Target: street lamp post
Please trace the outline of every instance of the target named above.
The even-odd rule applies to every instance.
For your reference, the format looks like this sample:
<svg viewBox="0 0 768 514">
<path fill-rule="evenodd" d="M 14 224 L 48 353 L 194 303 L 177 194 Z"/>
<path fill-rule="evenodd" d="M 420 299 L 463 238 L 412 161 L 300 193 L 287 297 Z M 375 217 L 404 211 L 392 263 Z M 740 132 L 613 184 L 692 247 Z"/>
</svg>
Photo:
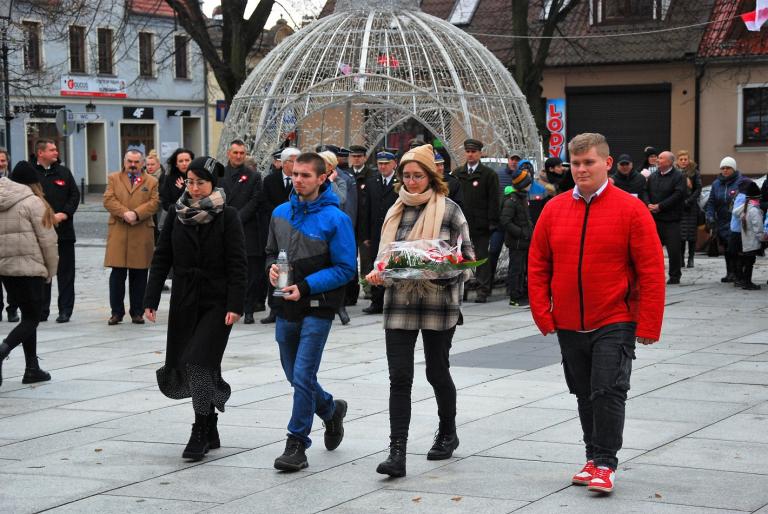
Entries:
<svg viewBox="0 0 768 514">
<path fill-rule="evenodd" d="M 4 97 L 3 116 L 5 123 L 5 145 L 7 150 L 11 151 L 11 121 L 13 117 L 10 111 L 10 84 L 9 73 L 8 50 L 8 31 L 11 21 L 11 13 L 13 0 L 9 0 L 6 2 L 1 2 L 4 4 L 0 16 L 0 20 L 2 20 L 2 45 L 0 49 L 0 57 L 2 58 L 3 74 L 3 91 Z"/>
</svg>

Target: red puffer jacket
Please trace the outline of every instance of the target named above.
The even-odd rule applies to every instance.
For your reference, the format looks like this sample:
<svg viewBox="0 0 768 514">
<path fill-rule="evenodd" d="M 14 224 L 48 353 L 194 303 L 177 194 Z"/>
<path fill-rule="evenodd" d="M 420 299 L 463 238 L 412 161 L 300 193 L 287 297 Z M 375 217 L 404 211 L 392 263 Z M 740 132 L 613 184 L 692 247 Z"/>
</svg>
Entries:
<svg viewBox="0 0 768 514">
<path fill-rule="evenodd" d="M 662 249 L 651 214 L 641 201 L 609 183 L 603 192 L 588 204 L 582 199 L 575 200 L 570 192 L 558 195 L 547 203 L 536 225 L 529 252 L 529 293 L 532 315 L 542 333 L 547 334 L 559 329 L 579 331 L 590 331 L 613 323 L 633 321 L 637 323 L 636 336 L 656 340 L 660 337 L 665 297 L 665 275 Z"/>
</svg>

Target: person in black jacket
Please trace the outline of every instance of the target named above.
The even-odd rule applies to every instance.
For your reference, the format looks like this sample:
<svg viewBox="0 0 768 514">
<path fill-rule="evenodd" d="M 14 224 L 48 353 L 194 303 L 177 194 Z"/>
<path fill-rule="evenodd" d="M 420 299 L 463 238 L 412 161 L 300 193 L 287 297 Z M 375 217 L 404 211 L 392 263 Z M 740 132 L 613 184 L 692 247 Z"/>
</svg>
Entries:
<svg viewBox="0 0 768 514">
<path fill-rule="evenodd" d="M 175 203 L 185 190 L 184 182 L 190 163 L 195 157 L 193 152 L 184 148 L 178 148 L 172 153 L 167 162 L 168 170 L 162 186 L 160 190 L 160 197 L 162 209 L 166 211 Z"/>
<path fill-rule="evenodd" d="M 399 196 L 394 186 L 399 182 L 394 173 L 397 163 L 392 154 L 388 152 L 378 152 L 377 157 L 379 175 L 370 177 L 366 180 L 364 208 L 363 216 L 361 217 L 362 227 L 363 246 L 367 247 L 375 260 L 378 250 L 382 227 L 388 210 L 396 201 Z M 383 312 L 383 305 L 385 288 L 381 286 L 372 286 L 372 304 L 362 311 L 367 314 L 379 314 Z"/>
<path fill-rule="evenodd" d="M 64 323 L 69 321 L 73 311 L 75 299 L 75 235 L 73 217 L 79 205 L 80 193 L 71 171 L 58 162 L 59 153 L 55 141 L 48 139 L 41 139 L 36 142 L 35 149 L 36 162 L 35 167 L 40 175 L 40 180 L 46 199 L 53 209 L 57 222 L 56 231 L 58 238 L 59 263 L 57 273 L 58 295 L 58 316 L 55 322 Z M 45 285 L 42 302 L 43 306 L 40 321 L 47 321 L 50 313 L 51 293 L 51 282 Z"/>
<path fill-rule="evenodd" d="M 373 261 L 375 257 L 375 248 L 372 256 L 371 249 L 362 244 L 365 238 L 361 227 L 363 214 L 366 208 L 365 204 L 366 198 L 365 191 L 367 179 L 376 176 L 376 171 L 370 167 L 366 165 L 367 148 L 360 145 L 352 145 L 349 149 L 349 172 L 354 176 L 357 189 L 357 220 L 355 224 L 356 234 L 356 242 L 358 246 L 360 273 L 363 276 L 367 275 L 372 269 Z M 371 288 L 367 284 L 364 288 L 364 299 L 371 299 Z M 355 293 L 354 288 L 348 286 L 348 290 L 353 296 Z"/>
<path fill-rule="evenodd" d="M 448 198 L 449 198 L 461 208 L 463 208 L 463 195 L 460 183 L 457 178 L 452 175 L 450 171 L 445 169 L 445 159 L 439 152 L 435 151 L 434 153 L 435 157 L 435 162 L 438 173 L 442 174 L 444 180 L 448 186 L 449 190 Z"/>
<path fill-rule="evenodd" d="M 290 194 L 293 189 L 292 183 L 293 175 L 293 169 L 296 159 L 302 153 L 298 148 L 289 147 L 282 150 L 280 158 L 282 165 L 279 172 L 273 172 L 263 179 L 263 192 L 264 200 L 263 204 L 262 217 L 268 226 L 269 221 L 275 208 L 288 200 Z M 277 314 L 279 316 L 280 305 L 272 295 L 273 287 L 268 287 L 267 301 L 270 307 L 270 311 L 267 317 L 260 320 L 260 323 L 264 324 L 275 323 Z"/>
<path fill-rule="evenodd" d="M 509 251 L 509 262 L 507 280 L 510 306 L 528 306 L 528 299 L 526 283 L 528 250 L 533 232 L 533 227 L 528 206 L 528 190 L 532 183 L 532 176 L 526 170 L 517 170 L 513 175 L 513 185 L 505 187 L 505 198 L 500 217 L 500 223 L 505 232 L 505 244 Z"/>
<path fill-rule="evenodd" d="M 638 171 L 633 169 L 633 163 L 631 157 L 627 154 L 621 154 L 617 161 L 617 171 L 612 177 L 614 185 L 628 193 L 646 202 L 646 178 Z"/>
<path fill-rule="evenodd" d="M 646 192 L 649 209 L 656 223 L 658 234 L 662 244 L 667 248 L 669 267 L 669 277 L 668 284 L 679 284 L 681 275 L 680 242 L 680 223 L 682 216 L 686 190 L 682 173 L 674 167 L 675 155 L 668 151 L 664 151 L 658 157 L 657 172 L 650 175 L 647 182 Z"/>
<path fill-rule="evenodd" d="M 245 301 L 244 324 L 254 324 L 253 313 L 264 311 L 267 292 L 267 278 L 264 269 L 264 252 L 268 229 L 268 220 L 264 220 L 262 214 L 264 200 L 261 174 L 244 165 L 246 154 L 245 143 L 240 139 L 231 140 L 227 154 L 228 161 L 221 184 L 226 196 L 227 204 L 237 209 L 243 228 L 248 259 L 248 286 Z"/>
<path fill-rule="evenodd" d="M 680 150 L 677 154 L 677 167 L 683 176 L 684 182 L 686 186 L 683 215 L 681 219 L 681 263 L 685 263 L 685 256 L 686 242 L 688 247 L 687 268 L 694 268 L 694 257 L 696 242 L 698 235 L 698 228 L 701 211 L 698 205 L 698 201 L 701 194 L 702 186 L 702 182 L 700 173 L 695 162 L 691 160 L 689 153 L 685 150 Z"/>
<path fill-rule="evenodd" d="M 186 189 L 175 205 L 171 206 L 153 256 L 144 302 L 146 319 L 155 323 L 163 284 L 172 265 L 174 269 L 174 283 L 170 302 L 165 363 L 157 372 L 157 380 L 160 391 L 171 399 L 191 398 L 195 419 L 189 441 L 182 454 L 183 458 L 199 462 L 210 449 L 220 448 L 216 409 L 222 412 L 232 390 L 221 376 L 221 363 L 232 327 L 242 315 L 247 281 L 247 261 L 242 227 L 236 208 L 225 205 L 225 192 L 215 186 L 224 173 L 223 165 L 211 157 L 200 157 L 191 162 L 185 183 Z"/>
<path fill-rule="evenodd" d="M 492 168 L 483 165 L 480 161 L 483 143 L 475 139 L 467 139 L 464 144 L 466 163 L 453 171 L 453 175 L 458 179 L 461 185 L 463 196 L 463 205 L 462 210 L 469 225 L 471 238 L 475 251 L 477 260 L 489 257 L 489 249 L 490 235 L 498 226 L 500 213 L 498 175 Z M 475 302 L 484 304 L 491 293 L 492 285 L 491 267 L 488 262 L 476 269 L 477 289 Z"/>
</svg>

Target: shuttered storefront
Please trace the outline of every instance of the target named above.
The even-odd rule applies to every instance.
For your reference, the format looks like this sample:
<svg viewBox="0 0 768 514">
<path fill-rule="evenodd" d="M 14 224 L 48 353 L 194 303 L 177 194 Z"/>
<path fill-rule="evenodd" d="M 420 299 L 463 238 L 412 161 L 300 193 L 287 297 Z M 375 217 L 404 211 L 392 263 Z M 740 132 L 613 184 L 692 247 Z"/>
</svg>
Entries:
<svg viewBox="0 0 768 514">
<path fill-rule="evenodd" d="M 635 167 L 640 167 L 645 158 L 643 150 L 646 146 L 653 146 L 660 151 L 670 149 L 671 111 L 671 84 L 661 84 L 626 86 L 574 87 L 565 88 L 568 138 L 583 132 L 599 132 L 607 137 L 614 159 L 623 152 L 633 156 Z"/>
</svg>

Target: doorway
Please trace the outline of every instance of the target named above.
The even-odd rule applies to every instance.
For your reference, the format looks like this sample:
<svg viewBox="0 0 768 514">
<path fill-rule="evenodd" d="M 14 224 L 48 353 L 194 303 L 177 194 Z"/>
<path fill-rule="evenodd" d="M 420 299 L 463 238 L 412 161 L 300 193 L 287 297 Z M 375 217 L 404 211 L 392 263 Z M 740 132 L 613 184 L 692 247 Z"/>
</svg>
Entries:
<svg viewBox="0 0 768 514">
<path fill-rule="evenodd" d="M 106 144 L 106 131 L 104 123 L 88 123 L 86 126 L 86 173 L 89 192 L 100 192 L 104 190 L 106 186 L 108 170 L 107 167 Z"/>
<path fill-rule="evenodd" d="M 192 151 L 196 155 L 204 155 L 202 144 L 202 126 L 200 118 L 182 117 L 182 146 Z"/>
</svg>

